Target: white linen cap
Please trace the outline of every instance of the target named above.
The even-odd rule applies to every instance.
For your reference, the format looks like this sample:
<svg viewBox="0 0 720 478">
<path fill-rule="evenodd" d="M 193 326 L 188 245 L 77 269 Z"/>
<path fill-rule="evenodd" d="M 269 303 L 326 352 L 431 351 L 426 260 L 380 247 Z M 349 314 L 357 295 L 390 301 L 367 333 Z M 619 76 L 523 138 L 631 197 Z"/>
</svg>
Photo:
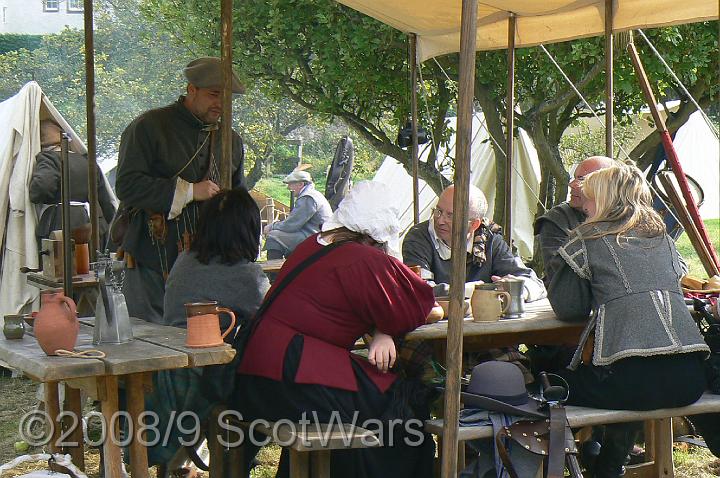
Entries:
<svg viewBox="0 0 720 478">
<path fill-rule="evenodd" d="M 352 231 L 368 235 L 376 241 L 387 245 L 388 252 L 392 255 L 399 255 L 399 239 L 400 225 L 398 220 L 399 214 L 399 209 L 387 199 L 393 196 L 391 189 L 385 184 L 373 181 L 362 181 L 355 184 L 338 206 L 336 210 L 328 220 L 322 226 L 323 231 L 344 227 Z"/>
</svg>

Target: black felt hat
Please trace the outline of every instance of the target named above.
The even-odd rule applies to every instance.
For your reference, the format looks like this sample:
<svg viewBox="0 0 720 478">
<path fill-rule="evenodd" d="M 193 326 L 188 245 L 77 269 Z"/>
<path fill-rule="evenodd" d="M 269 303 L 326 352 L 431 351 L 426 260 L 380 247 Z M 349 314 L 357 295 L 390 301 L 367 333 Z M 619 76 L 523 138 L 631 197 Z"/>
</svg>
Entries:
<svg viewBox="0 0 720 478">
<path fill-rule="evenodd" d="M 530 397 L 526 389 L 522 371 L 515 365 L 511 363 L 498 361 L 489 361 L 476 365 L 473 369 L 469 383 L 461 395 L 465 408 L 475 408 L 515 415 L 530 416 L 540 418 L 546 417 L 546 414 L 539 410 L 539 402 Z"/>
</svg>

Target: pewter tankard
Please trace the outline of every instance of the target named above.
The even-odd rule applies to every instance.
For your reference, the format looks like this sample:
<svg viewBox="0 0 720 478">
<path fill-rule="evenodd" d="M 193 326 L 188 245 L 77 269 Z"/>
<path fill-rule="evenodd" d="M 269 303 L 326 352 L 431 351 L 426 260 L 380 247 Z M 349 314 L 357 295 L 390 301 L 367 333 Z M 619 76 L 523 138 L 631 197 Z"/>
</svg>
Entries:
<svg viewBox="0 0 720 478">
<path fill-rule="evenodd" d="M 496 282 L 493 284 L 497 285 L 498 290 L 502 290 L 508 293 L 511 299 L 510 304 L 503 316 L 503 318 L 507 318 L 509 319 L 522 317 L 524 310 L 524 301 L 523 297 L 524 287 L 524 280 L 520 279 L 515 279 L 507 278 Z"/>
</svg>

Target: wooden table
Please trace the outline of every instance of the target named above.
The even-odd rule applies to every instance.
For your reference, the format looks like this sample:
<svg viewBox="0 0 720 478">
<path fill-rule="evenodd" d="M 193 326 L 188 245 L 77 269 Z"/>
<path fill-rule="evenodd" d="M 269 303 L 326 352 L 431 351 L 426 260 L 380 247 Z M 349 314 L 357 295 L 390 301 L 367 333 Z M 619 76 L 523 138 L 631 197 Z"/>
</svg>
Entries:
<svg viewBox="0 0 720 478">
<path fill-rule="evenodd" d="M 515 319 L 505 319 L 489 322 L 477 322 L 470 318 L 464 318 L 463 331 L 464 342 L 475 347 L 489 348 L 515 345 L 523 343 L 528 344 L 576 344 L 586 323 L 574 323 L 561 321 L 557 319 L 547 299 L 525 304 L 525 313 L 523 317 Z M 448 320 L 443 320 L 432 324 L 424 325 L 404 336 L 408 340 L 447 340 Z"/>
<path fill-rule="evenodd" d="M 151 373 L 156 371 L 227 363 L 231 361 L 235 353 L 230 346 L 195 349 L 184 347 L 185 329 L 156 325 L 132 318 L 134 340 L 125 344 L 93 346 L 92 342 L 93 330 L 93 318 L 82 319 L 76 350 L 96 349 L 104 352 L 107 357 L 100 359 L 89 359 L 49 357 L 44 354 L 33 336 L 26 334 L 21 340 L 7 340 L 0 336 L 0 358 L 35 380 L 46 384 L 46 412 L 55 421 L 50 446 L 51 451 L 60 451 L 60 427 L 57 420 L 60 411 L 57 384 L 61 381 L 66 382 L 66 410 L 78 417 L 77 425 L 63 437 L 64 443 L 77 442 L 79 447 L 68 447 L 75 464 L 82 467 L 84 462 L 82 445 L 83 435 L 79 420 L 82 416 L 82 405 L 80 401 L 80 389 L 101 402 L 102 414 L 108 433 L 113 432 L 117 438 L 118 414 L 118 381 L 123 379 L 127 396 L 128 412 L 133 425 L 134 435 L 129 446 L 131 455 L 130 470 L 133 477 L 149 477 L 147 451 L 141 442 L 138 430 L 140 414 L 144 411 L 144 393 L 151 388 Z M 119 442 L 108 438 L 103 442 L 104 456 L 104 476 L 108 478 L 121 478 L 121 456 Z"/>
<path fill-rule="evenodd" d="M 77 294 L 78 298 L 77 308 L 79 316 L 95 315 L 95 306 L 98 294 L 98 281 L 94 272 L 90 273 L 73 276 L 73 291 Z M 44 276 L 42 273 L 34 272 L 29 272 L 26 276 L 27 283 L 41 290 L 56 289 L 63 289 L 64 286 L 62 278 L 58 280 Z"/>
<path fill-rule="evenodd" d="M 270 260 L 257 262 L 261 265 L 263 272 L 268 273 L 275 273 L 279 272 L 285 262 L 285 259 L 274 259 Z"/>
</svg>

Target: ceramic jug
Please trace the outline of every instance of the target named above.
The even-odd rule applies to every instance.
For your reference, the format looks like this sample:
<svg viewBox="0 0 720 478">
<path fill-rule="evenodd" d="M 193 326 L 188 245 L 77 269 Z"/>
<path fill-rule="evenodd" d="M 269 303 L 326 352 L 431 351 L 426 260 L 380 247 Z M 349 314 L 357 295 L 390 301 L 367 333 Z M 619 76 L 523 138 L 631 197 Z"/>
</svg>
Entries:
<svg viewBox="0 0 720 478">
<path fill-rule="evenodd" d="M 44 291 L 41 295 L 41 307 L 34 322 L 34 333 L 40 346 L 47 355 L 55 355 L 56 351 L 60 349 L 72 351 L 75 347 L 79 330 L 79 325 L 76 312 L 76 305 L 71 298 L 64 296 L 62 292 L 56 291 Z"/>
<path fill-rule="evenodd" d="M 187 329 L 186 346 L 191 348 L 214 347 L 224 345 L 223 339 L 232 331 L 235 325 L 235 315 L 229 309 L 223 310 L 231 316 L 231 325 L 221 334 L 219 318 L 217 314 L 211 314 L 195 315 L 187 318 Z"/>
<path fill-rule="evenodd" d="M 4 320 L 3 333 L 6 339 L 20 339 L 24 336 L 23 315 L 5 315 Z"/>
</svg>

